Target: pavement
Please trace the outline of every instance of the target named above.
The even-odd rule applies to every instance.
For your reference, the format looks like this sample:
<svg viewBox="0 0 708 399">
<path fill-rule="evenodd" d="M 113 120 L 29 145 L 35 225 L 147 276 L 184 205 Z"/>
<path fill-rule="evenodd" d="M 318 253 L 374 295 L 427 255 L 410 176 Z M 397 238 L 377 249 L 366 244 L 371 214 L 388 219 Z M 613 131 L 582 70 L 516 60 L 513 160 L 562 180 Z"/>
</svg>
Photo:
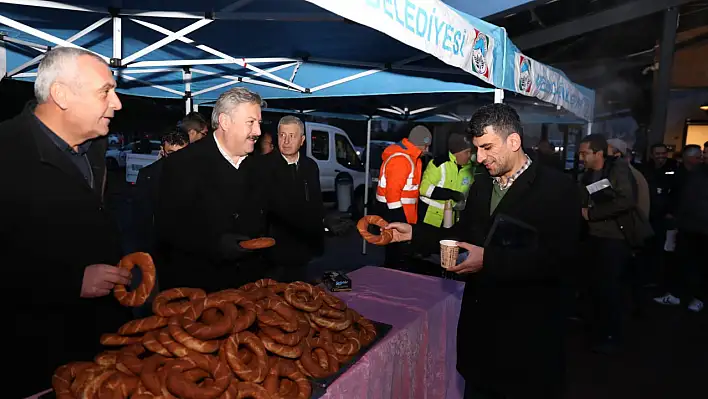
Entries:
<svg viewBox="0 0 708 399">
<path fill-rule="evenodd" d="M 662 292 L 646 290 L 643 297 L 644 313 L 640 318 L 628 314 L 625 321 L 625 338 L 622 352 L 612 355 L 595 354 L 588 349 L 586 329 L 582 321 L 568 321 L 567 354 L 568 399 L 708 399 L 708 311 L 693 313 L 682 307 L 665 307 L 652 302 L 650 298 Z M 312 261 L 308 269 L 308 281 L 317 280 L 325 270 L 351 271 L 366 265 L 380 265 L 383 261 L 383 251 L 381 247 L 367 245 L 367 254 L 362 254 L 362 240 L 354 228 L 339 236 L 326 237 L 326 251 L 323 256 Z M 129 198 L 131 187 L 124 181 L 124 171 L 109 172 L 107 187 L 107 205 L 117 214 L 122 230 L 129 231 Z"/>
</svg>

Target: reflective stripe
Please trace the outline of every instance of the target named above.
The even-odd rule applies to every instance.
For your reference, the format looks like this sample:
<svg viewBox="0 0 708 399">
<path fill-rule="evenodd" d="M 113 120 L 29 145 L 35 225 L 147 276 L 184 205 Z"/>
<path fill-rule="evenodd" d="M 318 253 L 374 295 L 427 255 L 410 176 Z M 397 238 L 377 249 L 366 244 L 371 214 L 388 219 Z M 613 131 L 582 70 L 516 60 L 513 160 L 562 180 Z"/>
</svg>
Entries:
<svg viewBox="0 0 708 399">
<path fill-rule="evenodd" d="M 419 189 L 419 185 L 415 185 L 411 184 L 409 185 L 405 185 L 403 189 L 403 191 L 418 191 Z"/>
<path fill-rule="evenodd" d="M 437 187 L 444 188 L 444 186 L 446 178 L 446 163 L 444 163 L 440 166 L 442 166 L 441 178 L 437 184 Z"/>
<path fill-rule="evenodd" d="M 400 203 L 405 204 L 416 204 L 417 202 L 417 198 L 401 198 L 401 199 Z"/>
<path fill-rule="evenodd" d="M 428 197 L 432 196 L 433 192 L 436 187 L 435 186 L 431 184 L 428 188 L 425 194 L 424 193 L 424 197 Z"/>
<path fill-rule="evenodd" d="M 440 209 L 444 209 L 444 205 L 436 201 L 426 197 L 420 197 L 420 200 L 425 203 L 429 205 Z"/>
<path fill-rule="evenodd" d="M 390 209 L 397 209 L 402 207 L 402 202 L 400 201 L 395 201 L 397 202 L 387 203 L 387 207 Z"/>
<path fill-rule="evenodd" d="M 408 160 L 411 165 L 411 171 L 406 181 L 406 185 L 403 190 L 418 190 L 417 186 L 414 186 L 413 183 L 415 169 L 415 165 L 413 161 L 409 155 L 401 152 L 398 152 L 391 155 L 383 164 L 381 168 L 380 177 L 377 187 L 386 188 L 386 182 L 385 171 L 387 163 L 393 158 L 397 156 L 403 156 Z M 410 187 L 417 187 L 415 188 L 408 188 Z"/>
<path fill-rule="evenodd" d="M 383 203 L 386 203 L 386 199 L 385 196 L 379 195 L 377 193 L 376 198 L 376 200 Z"/>
</svg>

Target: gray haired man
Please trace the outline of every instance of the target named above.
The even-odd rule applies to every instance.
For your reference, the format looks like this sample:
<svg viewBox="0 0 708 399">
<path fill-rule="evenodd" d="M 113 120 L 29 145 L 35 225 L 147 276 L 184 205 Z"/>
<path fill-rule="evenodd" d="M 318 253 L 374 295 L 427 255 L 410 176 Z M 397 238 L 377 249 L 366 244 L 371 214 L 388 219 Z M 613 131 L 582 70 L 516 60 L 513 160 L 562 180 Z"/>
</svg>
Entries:
<svg viewBox="0 0 708 399">
<path fill-rule="evenodd" d="M 159 275 L 162 288 L 190 286 L 212 291 L 235 287 L 264 276 L 262 253 L 246 251 L 239 245 L 242 241 L 263 236 L 266 232 L 265 205 L 262 195 L 262 171 L 257 157 L 250 156 L 260 135 L 262 101 L 259 95 L 239 86 L 223 93 L 216 102 L 211 119 L 214 134 L 196 142 L 165 160 L 155 216 Z"/>
</svg>

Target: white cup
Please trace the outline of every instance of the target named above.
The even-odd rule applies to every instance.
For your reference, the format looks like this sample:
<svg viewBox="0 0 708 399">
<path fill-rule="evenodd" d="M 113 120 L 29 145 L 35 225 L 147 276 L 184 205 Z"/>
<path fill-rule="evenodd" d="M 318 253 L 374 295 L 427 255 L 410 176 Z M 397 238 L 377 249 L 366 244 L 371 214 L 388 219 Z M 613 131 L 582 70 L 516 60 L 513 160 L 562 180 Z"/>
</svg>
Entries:
<svg viewBox="0 0 708 399">
<path fill-rule="evenodd" d="M 441 266 L 446 269 L 447 269 L 456 265 L 459 252 L 459 248 L 457 245 L 457 241 L 451 240 L 440 240 L 440 252 Z"/>
</svg>

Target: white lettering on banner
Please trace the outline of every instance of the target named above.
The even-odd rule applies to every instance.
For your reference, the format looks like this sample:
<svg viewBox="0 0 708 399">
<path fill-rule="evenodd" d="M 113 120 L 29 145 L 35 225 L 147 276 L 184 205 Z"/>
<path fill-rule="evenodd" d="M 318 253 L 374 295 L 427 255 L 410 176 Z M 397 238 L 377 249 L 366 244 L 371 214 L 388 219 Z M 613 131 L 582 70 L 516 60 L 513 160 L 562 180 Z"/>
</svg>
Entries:
<svg viewBox="0 0 708 399">
<path fill-rule="evenodd" d="M 515 78 L 515 90 L 522 94 L 540 99 L 553 104 L 559 105 L 585 120 L 593 121 L 594 100 L 583 94 L 566 77 L 550 68 L 516 51 L 514 68 Z"/>
<path fill-rule="evenodd" d="M 408 45 L 433 55 L 447 64 L 458 67 L 489 83 L 493 83 L 493 52 L 495 43 L 493 38 L 481 32 L 452 9 L 439 0 L 305 0 L 311 3 L 350 20 L 377 30 Z"/>
</svg>

